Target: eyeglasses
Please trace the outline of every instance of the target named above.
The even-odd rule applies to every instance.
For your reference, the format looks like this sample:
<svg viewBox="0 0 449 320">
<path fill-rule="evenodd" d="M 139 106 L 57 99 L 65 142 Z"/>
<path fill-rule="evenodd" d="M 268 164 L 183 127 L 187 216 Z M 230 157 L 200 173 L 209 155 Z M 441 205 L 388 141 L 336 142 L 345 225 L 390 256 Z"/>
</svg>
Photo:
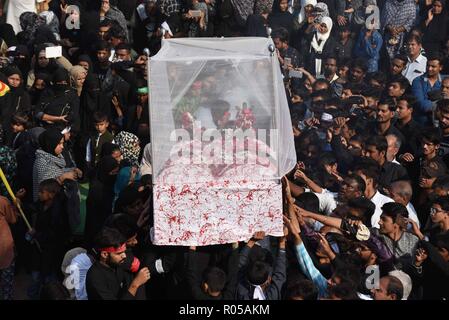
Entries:
<svg viewBox="0 0 449 320">
<path fill-rule="evenodd" d="M 433 208 L 433 206 L 430 210 L 430 214 L 433 215 L 437 214 L 439 212 L 445 212 L 445 210 L 441 209 Z"/>
</svg>

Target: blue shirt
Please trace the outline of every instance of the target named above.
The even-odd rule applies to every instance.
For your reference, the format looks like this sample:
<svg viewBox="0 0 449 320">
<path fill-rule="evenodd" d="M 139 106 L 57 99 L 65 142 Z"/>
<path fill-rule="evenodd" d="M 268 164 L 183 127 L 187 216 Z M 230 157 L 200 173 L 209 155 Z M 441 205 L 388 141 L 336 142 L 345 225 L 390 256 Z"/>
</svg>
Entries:
<svg viewBox="0 0 449 320">
<path fill-rule="evenodd" d="M 418 105 L 418 112 L 422 114 L 427 113 L 432 111 L 432 102 L 428 99 L 427 95 L 429 91 L 441 89 L 442 83 L 441 75 L 438 76 L 438 80 L 435 83 L 433 87 L 431 85 L 427 76 L 427 73 L 426 73 L 414 79 L 412 85 L 412 94 L 416 97 Z"/>
</svg>

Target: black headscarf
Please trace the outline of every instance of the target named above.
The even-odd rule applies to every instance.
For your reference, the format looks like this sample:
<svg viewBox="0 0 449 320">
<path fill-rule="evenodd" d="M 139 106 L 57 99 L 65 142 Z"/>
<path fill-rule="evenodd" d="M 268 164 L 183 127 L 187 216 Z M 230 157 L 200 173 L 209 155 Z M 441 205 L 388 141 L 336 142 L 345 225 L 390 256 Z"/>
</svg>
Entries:
<svg viewBox="0 0 449 320">
<path fill-rule="evenodd" d="M 65 91 L 69 89 L 70 87 L 70 78 L 69 74 L 67 70 L 63 68 L 58 68 L 53 74 L 52 78 L 53 86 L 55 93 L 60 93 Z M 67 84 L 59 84 L 56 82 L 63 82 L 64 80 Z"/>
<path fill-rule="evenodd" d="M 120 150 L 119 146 L 113 143 L 109 142 L 105 142 L 102 146 L 101 155 L 100 155 L 102 158 L 107 156 L 111 156 L 112 155 L 114 151 L 120 151 Z"/>
<path fill-rule="evenodd" d="M 20 69 L 13 65 L 10 65 L 5 68 L 2 71 L 5 77 L 7 78 L 15 74 L 19 75 L 23 83 L 23 75 Z M 15 93 L 19 94 L 23 93 L 23 89 L 21 84 L 18 88 L 13 87 L 9 85 L 9 86 L 11 93 Z"/>
<path fill-rule="evenodd" d="M 78 57 L 78 62 L 83 61 L 84 61 L 88 62 L 89 66 L 89 70 L 87 71 L 91 71 L 93 63 L 92 64 L 92 60 L 89 55 L 85 54 L 83 54 Z"/>
<path fill-rule="evenodd" d="M 117 175 L 110 175 L 109 173 L 114 169 L 119 167 L 119 163 L 111 156 L 104 156 L 100 161 L 97 168 L 97 177 L 99 181 L 108 186 L 114 186 Z"/>
<path fill-rule="evenodd" d="M 60 142 L 63 137 L 63 135 L 60 130 L 61 129 L 54 128 L 50 128 L 45 131 L 39 136 L 39 143 L 42 150 L 46 152 L 56 156 L 55 151 L 55 149 Z"/>
<path fill-rule="evenodd" d="M 18 42 L 13 28 L 10 24 L 1 24 L 0 27 L 0 38 L 2 38 L 4 40 L 8 47 L 16 46 Z"/>
</svg>

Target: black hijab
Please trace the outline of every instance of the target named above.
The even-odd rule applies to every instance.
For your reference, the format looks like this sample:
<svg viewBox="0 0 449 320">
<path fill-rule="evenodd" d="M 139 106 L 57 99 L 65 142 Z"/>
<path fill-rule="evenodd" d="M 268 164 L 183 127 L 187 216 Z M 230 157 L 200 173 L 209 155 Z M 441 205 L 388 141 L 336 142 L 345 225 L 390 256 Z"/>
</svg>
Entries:
<svg viewBox="0 0 449 320">
<path fill-rule="evenodd" d="M 39 143 L 42 150 L 46 152 L 56 156 L 55 151 L 55 149 L 60 142 L 63 137 L 63 135 L 60 130 L 61 129 L 55 128 L 50 128 L 40 134 L 39 139 Z"/>
<path fill-rule="evenodd" d="M 119 167 L 119 163 L 111 156 L 104 156 L 100 161 L 97 168 L 97 179 L 105 185 L 110 186 L 114 186 L 117 175 L 110 175 L 110 172 L 115 169 Z"/>
</svg>

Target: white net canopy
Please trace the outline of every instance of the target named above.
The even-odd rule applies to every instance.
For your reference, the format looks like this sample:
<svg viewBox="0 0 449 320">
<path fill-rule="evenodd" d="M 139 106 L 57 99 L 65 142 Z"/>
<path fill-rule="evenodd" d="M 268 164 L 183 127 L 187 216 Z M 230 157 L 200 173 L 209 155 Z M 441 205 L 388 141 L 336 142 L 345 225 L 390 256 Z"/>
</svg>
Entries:
<svg viewBox="0 0 449 320">
<path fill-rule="evenodd" d="M 151 133 L 153 161 L 153 180 L 155 184 L 187 184 L 226 180 L 232 183 L 244 178 L 254 181 L 279 179 L 296 165 L 296 158 L 290 116 L 277 56 L 271 56 L 270 47 L 274 48 L 271 39 L 265 38 L 188 38 L 164 40 L 160 52 L 150 60 L 150 103 Z"/>
</svg>

